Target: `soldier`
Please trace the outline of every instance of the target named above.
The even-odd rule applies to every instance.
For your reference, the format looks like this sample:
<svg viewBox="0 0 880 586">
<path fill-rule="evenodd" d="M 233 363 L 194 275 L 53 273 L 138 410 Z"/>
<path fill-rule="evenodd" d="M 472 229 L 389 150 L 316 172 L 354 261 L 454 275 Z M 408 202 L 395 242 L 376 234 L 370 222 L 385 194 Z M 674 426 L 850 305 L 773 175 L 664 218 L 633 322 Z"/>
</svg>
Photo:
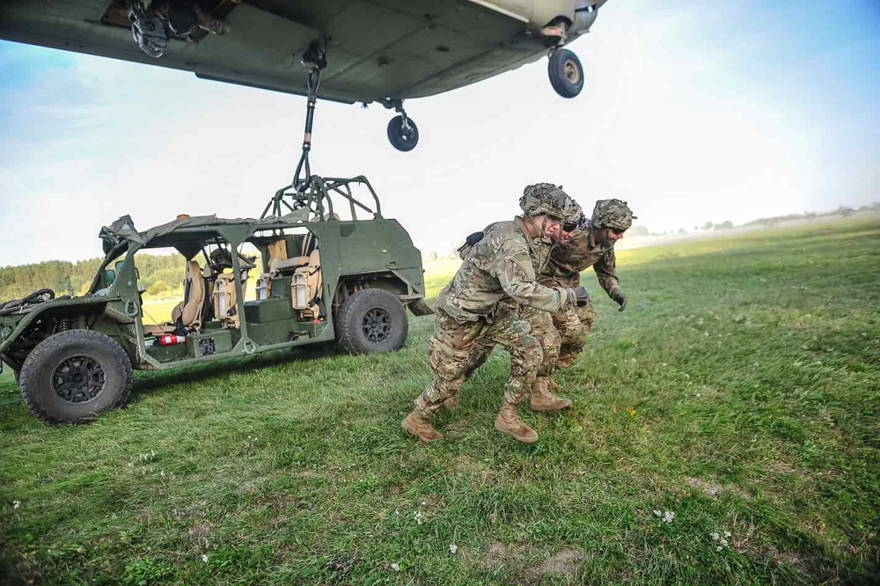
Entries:
<svg viewBox="0 0 880 586">
<path fill-rule="evenodd" d="M 527 185 L 519 204 L 525 215 L 511 221 L 495 223 L 487 227 L 482 238 L 475 242 L 451 282 L 441 291 L 436 304 L 436 329 L 428 349 L 433 378 L 415 402 L 415 408 L 402 422 L 403 428 L 423 441 L 433 441 L 443 437 L 431 424 L 433 416 L 446 400 L 455 397 L 472 370 L 473 355 L 488 343 L 503 345 L 511 354 L 511 373 L 506 385 L 502 407 L 495 420 L 495 428 L 522 442 L 535 442 L 538 434 L 517 416 L 516 406 L 530 391 L 543 355 L 540 343 L 530 332 L 529 324 L 519 315 L 518 304 L 556 313 L 587 300 L 586 290 L 561 287 L 548 288 L 535 282 L 535 265 L 543 265 L 549 253 L 548 240 L 558 237 L 561 219 L 570 199 L 562 190 L 550 184 Z"/>
<path fill-rule="evenodd" d="M 631 225 L 635 217 L 625 201 L 617 199 L 597 200 L 590 221 L 582 214 L 576 226 L 570 224 L 564 225 L 560 238 L 563 245 L 554 247 L 550 256 L 549 269 L 541 282 L 548 286 L 577 287 L 580 283 L 580 272 L 592 266 L 600 285 L 619 306 L 619 311 L 623 311 L 628 303 L 619 285 L 619 280 L 615 272 L 616 264 L 614 245 Z M 595 323 L 596 314 L 589 299 L 583 306 L 567 309 L 553 314 L 552 319 L 561 336 L 561 345 L 555 369 L 568 367 L 583 348 L 587 335 Z M 548 379 L 546 384 L 555 387 Z"/>
<path fill-rule="evenodd" d="M 538 269 L 540 284 L 550 287 L 580 287 L 580 272 L 592 266 L 602 287 L 620 307 L 620 312 L 625 308 L 626 299 L 619 286 L 619 280 L 614 272 L 616 264 L 613 246 L 630 226 L 634 217 L 625 201 L 612 199 L 597 201 L 591 220 L 587 220 L 579 205 L 572 201 L 566 212 L 557 244 L 553 246 L 548 262 Z M 551 377 L 559 369 L 570 365 L 583 348 L 585 339 L 594 324 L 597 315 L 588 296 L 584 303 L 550 314 L 527 307 L 521 308 L 520 313 L 529 324 L 532 334 L 539 339 L 542 346 L 543 358 L 530 394 L 530 408 L 535 411 L 557 411 L 571 406 L 571 400 L 556 395 L 550 390 L 558 387 Z M 486 361 L 492 350 L 492 343 L 485 343 L 475 352 L 467 373 L 472 372 Z"/>
</svg>

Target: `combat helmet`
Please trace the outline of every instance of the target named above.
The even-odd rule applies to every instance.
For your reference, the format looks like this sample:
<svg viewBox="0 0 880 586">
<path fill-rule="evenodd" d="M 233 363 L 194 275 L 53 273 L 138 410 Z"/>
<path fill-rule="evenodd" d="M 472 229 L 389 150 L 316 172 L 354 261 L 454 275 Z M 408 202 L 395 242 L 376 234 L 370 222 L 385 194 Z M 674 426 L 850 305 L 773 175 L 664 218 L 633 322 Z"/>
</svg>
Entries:
<svg viewBox="0 0 880 586">
<path fill-rule="evenodd" d="M 561 219 L 567 218 L 567 212 L 573 202 L 569 196 L 558 186 L 548 183 L 537 183 L 525 187 L 523 194 L 519 201 L 519 206 L 527 216 L 534 216 L 545 214 Z"/>
<path fill-rule="evenodd" d="M 577 228 L 584 229 L 586 225 L 586 218 L 580 205 L 572 199 L 570 199 L 570 203 L 565 210 L 566 214 L 563 218 L 563 222 L 567 227 L 574 226 Z"/>
<path fill-rule="evenodd" d="M 591 224 L 598 228 L 611 228 L 618 231 L 624 231 L 630 228 L 633 219 L 636 219 L 626 202 L 618 199 L 597 200 L 594 208 L 591 220 Z"/>
</svg>

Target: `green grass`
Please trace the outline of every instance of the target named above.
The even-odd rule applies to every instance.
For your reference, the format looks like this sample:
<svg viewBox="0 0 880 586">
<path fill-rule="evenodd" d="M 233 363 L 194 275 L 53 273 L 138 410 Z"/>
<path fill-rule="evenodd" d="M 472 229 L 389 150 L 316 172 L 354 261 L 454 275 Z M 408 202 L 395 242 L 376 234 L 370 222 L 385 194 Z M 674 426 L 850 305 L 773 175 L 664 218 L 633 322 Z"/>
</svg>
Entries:
<svg viewBox="0 0 880 586">
<path fill-rule="evenodd" d="M 623 314 L 597 293 L 600 319 L 580 360 L 558 379 L 576 404 L 563 416 L 525 415 L 541 436 L 538 443 L 524 447 L 491 428 L 509 365 L 498 351 L 464 388 L 460 408 L 437 421 L 445 440 L 424 446 L 403 435 L 398 423 L 429 378 L 424 345 L 433 328 L 431 317 L 412 319 L 408 346 L 396 354 L 353 357 L 327 349 L 242 363 L 235 369 L 139 374 L 131 405 L 85 426 L 47 427 L 28 415 L 7 372 L 0 381 L 0 576 L 10 583 L 363 583 L 420 584 L 636 582 L 689 584 L 782 582 L 876 583 L 880 576 L 880 428 L 880 222 L 874 217 L 621 252 L 620 273 L 631 303 Z M 598 292 L 592 274 L 584 282 Z"/>
</svg>

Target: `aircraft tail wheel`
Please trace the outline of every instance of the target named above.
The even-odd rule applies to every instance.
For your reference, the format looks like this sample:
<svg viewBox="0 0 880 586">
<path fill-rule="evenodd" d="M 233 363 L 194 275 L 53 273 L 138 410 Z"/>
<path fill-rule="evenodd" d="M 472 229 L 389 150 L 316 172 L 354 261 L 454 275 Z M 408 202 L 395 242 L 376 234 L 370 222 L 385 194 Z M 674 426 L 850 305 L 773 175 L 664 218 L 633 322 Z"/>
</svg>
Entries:
<svg viewBox="0 0 880 586">
<path fill-rule="evenodd" d="M 584 84 L 584 73 L 583 68 L 576 54 L 566 49 L 558 49 L 550 56 L 548 64 L 548 75 L 552 86 L 559 95 L 565 98 L 573 98 L 581 92 Z"/>
<path fill-rule="evenodd" d="M 406 152 L 412 150 L 417 145 L 419 137 L 418 128 L 411 118 L 404 119 L 404 115 L 397 115 L 390 120 L 387 129 L 387 136 L 392 145 L 398 150 Z"/>
</svg>

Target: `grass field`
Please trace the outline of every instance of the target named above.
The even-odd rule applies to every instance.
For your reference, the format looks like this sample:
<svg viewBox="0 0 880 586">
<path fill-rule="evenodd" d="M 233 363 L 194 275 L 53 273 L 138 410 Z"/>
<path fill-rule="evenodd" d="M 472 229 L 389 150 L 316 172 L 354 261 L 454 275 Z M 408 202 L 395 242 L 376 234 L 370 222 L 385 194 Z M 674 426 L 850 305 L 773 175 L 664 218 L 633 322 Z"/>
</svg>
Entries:
<svg viewBox="0 0 880 586">
<path fill-rule="evenodd" d="M 425 349 L 432 318 L 412 318 L 409 344 L 399 353 L 358 357 L 336 354 L 332 349 L 243 363 L 236 369 L 140 374 L 131 405 L 84 426 L 47 427 L 28 414 L 7 371 L 0 380 L 0 581 L 15 583 L 347 583 L 431 584 L 558 583 L 876 583 L 880 578 L 880 220 L 874 217 L 621 252 L 619 273 L 631 303 L 623 314 L 597 293 L 600 320 L 580 361 L 558 378 L 575 405 L 563 416 L 525 415 L 541 436 L 537 444 L 522 446 L 491 428 L 507 372 L 505 356 L 497 352 L 464 388 L 460 406 L 437 421 L 445 440 L 424 446 L 405 436 L 398 425 L 429 378 Z M 429 275 L 432 286 L 443 285 L 446 275 Z M 590 273 L 585 284 L 598 291 Z"/>
</svg>

